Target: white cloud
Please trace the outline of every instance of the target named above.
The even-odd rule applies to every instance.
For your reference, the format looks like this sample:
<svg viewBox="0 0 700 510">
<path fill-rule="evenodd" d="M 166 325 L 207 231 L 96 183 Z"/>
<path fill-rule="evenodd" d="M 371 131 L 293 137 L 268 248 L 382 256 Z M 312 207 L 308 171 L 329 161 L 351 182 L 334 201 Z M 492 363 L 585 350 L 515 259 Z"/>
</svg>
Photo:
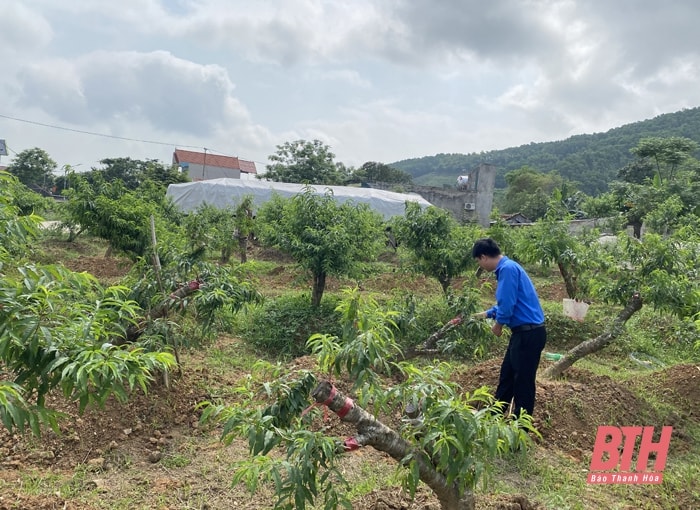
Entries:
<svg viewBox="0 0 700 510">
<path fill-rule="evenodd" d="M 329 69 L 325 70 L 315 69 L 305 74 L 305 78 L 310 81 L 329 82 L 337 82 L 359 88 L 368 89 L 372 86 L 370 81 L 362 76 L 359 72 L 351 69 Z"/>
<path fill-rule="evenodd" d="M 53 31 L 48 21 L 39 13 L 26 6 L 24 2 L 9 0 L 0 0 L 0 55 L 18 54 L 23 55 L 46 46 L 50 42 L 53 35 Z"/>
<path fill-rule="evenodd" d="M 21 105 L 41 108 L 59 120 L 75 124 L 112 120 L 118 123 L 133 121 L 147 121 L 157 129 L 204 135 L 211 133 L 221 123 L 248 121 L 248 114 L 233 96 L 234 86 L 225 69 L 217 65 L 201 65 L 177 58 L 167 52 L 159 51 L 149 53 L 96 51 L 82 56 L 72 61 L 61 59 L 44 60 L 28 66 L 18 73 L 22 91 L 18 101 Z"/>
<path fill-rule="evenodd" d="M 260 161 L 275 151 L 275 145 L 298 138 L 318 138 L 330 144 L 339 159 L 351 165 L 371 160 L 389 161 L 444 152 L 476 152 L 530 142 L 561 139 L 576 133 L 600 131 L 662 113 L 700 105 L 700 36 L 695 25 L 700 16 L 700 4 L 693 0 L 654 1 L 650 0 L 443 0 L 355 0 L 259 0 L 124 0 L 116 3 L 87 0 L 0 0 L 0 52 L 5 60 L 0 82 L 0 114 L 122 136 L 211 147 Z M 68 135 L 0 120 L 0 134 L 18 146 L 43 146 L 69 160 L 75 153 Z M 76 147 L 101 159 L 109 147 L 167 159 L 171 149 L 106 140 L 85 143 Z"/>
</svg>

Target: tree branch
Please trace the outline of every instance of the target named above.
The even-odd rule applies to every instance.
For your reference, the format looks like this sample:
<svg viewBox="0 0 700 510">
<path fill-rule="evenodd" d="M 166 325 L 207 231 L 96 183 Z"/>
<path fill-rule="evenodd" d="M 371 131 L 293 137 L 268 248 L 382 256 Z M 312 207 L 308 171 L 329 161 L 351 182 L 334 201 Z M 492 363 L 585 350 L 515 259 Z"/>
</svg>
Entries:
<svg viewBox="0 0 700 510">
<path fill-rule="evenodd" d="M 464 322 L 462 315 L 459 315 L 454 318 L 445 324 L 442 328 L 430 335 L 420 347 L 416 347 L 406 350 L 401 358 L 405 360 L 418 356 L 433 355 L 440 354 L 437 345 L 438 341 L 445 337 L 450 331 Z"/>
<path fill-rule="evenodd" d="M 170 294 L 168 298 L 164 300 L 151 310 L 144 319 L 128 327 L 124 338 L 117 339 L 111 343 L 118 346 L 134 342 L 142 335 L 146 328 L 148 322 L 152 320 L 165 317 L 173 306 L 180 301 L 200 289 L 201 282 L 194 280 L 179 288 Z"/>
<path fill-rule="evenodd" d="M 430 487 L 439 499 L 442 510 L 470 510 L 474 508 L 474 500 L 473 493 L 466 491 L 461 496 L 455 483 L 448 485 L 445 477 L 440 473 L 436 469 L 425 452 L 414 447 L 394 430 L 382 423 L 335 388 L 330 382 L 324 381 L 315 388 L 312 395 L 317 404 L 326 405 L 339 416 L 341 420 L 354 425 L 358 433 L 355 437 L 345 441 L 346 451 L 361 446 L 371 446 L 378 450 L 386 453 L 400 464 L 405 465 L 409 456 L 413 458 L 418 465 L 420 479 Z"/>
<path fill-rule="evenodd" d="M 613 322 L 610 328 L 604 333 L 593 339 L 582 342 L 566 353 L 562 359 L 555 364 L 551 366 L 544 372 L 543 377 L 547 379 L 551 379 L 559 377 L 571 366 L 580 359 L 588 355 L 603 349 L 621 334 L 624 330 L 625 324 L 631 316 L 642 308 L 643 301 L 639 293 L 634 293 L 628 301 L 625 307 L 618 315 Z"/>
</svg>

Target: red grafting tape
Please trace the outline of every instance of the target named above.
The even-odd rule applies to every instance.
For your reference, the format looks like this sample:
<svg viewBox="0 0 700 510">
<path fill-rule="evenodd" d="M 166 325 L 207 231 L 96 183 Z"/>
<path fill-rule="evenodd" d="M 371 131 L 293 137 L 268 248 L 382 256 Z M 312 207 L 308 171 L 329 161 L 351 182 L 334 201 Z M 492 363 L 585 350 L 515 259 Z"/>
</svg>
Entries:
<svg viewBox="0 0 700 510">
<path fill-rule="evenodd" d="M 351 451 L 359 449 L 361 446 L 354 437 L 350 437 L 346 439 L 345 439 L 343 444 L 344 446 L 344 450 L 347 451 Z"/>
<path fill-rule="evenodd" d="M 319 405 L 322 405 L 327 406 L 331 404 L 334 398 L 337 394 L 337 390 L 336 389 L 332 384 L 331 389 L 329 396 L 324 402 Z"/>
<path fill-rule="evenodd" d="M 305 415 L 313 408 L 319 406 L 328 406 L 332 402 L 337 393 L 336 389 L 332 384 L 330 393 L 328 399 L 323 402 L 316 402 L 308 407 L 302 412 L 301 416 Z M 323 413 L 326 417 L 327 420 L 327 414 Z"/>
<path fill-rule="evenodd" d="M 462 320 L 463 320 L 461 316 L 457 316 L 449 321 L 448 324 L 451 325 L 457 325 L 461 324 Z"/>
<path fill-rule="evenodd" d="M 354 401 L 353 403 L 352 399 L 346 397 L 346 399 L 344 405 L 337 413 L 338 417 L 342 419 L 344 417 L 345 417 L 350 410 L 354 405 Z"/>
</svg>

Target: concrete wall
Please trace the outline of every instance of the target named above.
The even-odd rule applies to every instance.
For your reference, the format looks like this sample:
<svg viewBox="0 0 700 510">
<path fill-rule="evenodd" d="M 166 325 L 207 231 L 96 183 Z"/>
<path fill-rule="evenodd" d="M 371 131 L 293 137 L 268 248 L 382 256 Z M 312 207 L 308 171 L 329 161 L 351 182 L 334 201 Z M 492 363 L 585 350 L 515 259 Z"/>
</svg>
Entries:
<svg viewBox="0 0 700 510">
<path fill-rule="evenodd" d="M 477 223 L 485 227 L 489 226 L 491 210 L 493 205 L 493 194 L 495 182 L 496 166 L 487 164 L 482 164 L 471 171 L 461 174 L 469 177 L 467 189 L 458 189 L 456 183 L 459 176 L 455 175 L 455 188 L 444 188 L 425 186 L 408 186 L 402 191 L 417 193 L 432 204 L 448 211 L 459 221 L 463 223 Z M 391 184 L 372 182 L 369 186 L 381 189 L 391 189 Z"/>
<path fill-rule="evenodd" d="M 419 194 L 434 205 L 450 211 L 457 220 L 463 223 L 477 223 L 485 227 L 489 226 L 491 212 L 493 205 L 493 194 L 495 182 L 496 166 L 487 164 L 481 164 L 470 172 L 463 174 L 469 177 L 467 188 L 462 190 L 455 189 L 418 186 L 413 187 L 411 191 Z"/>
</svg>

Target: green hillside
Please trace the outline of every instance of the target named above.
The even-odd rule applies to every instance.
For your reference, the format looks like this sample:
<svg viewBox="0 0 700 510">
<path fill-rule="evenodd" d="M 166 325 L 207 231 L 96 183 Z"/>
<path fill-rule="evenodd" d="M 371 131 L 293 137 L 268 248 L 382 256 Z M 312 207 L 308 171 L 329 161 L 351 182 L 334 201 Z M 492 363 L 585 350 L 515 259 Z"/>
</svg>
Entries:
<svg viewBox="0 0 700 510">
<path fill-rule="evenodd" d="M 596 195 L 607 190 L 608 183 L 616 178 L 618 170 L 633 159 L 630 149 L 636 146 L 641 138 L 654 136 L 659 137 L 682 136 L 700 143 L 700 107 L 696 107 L 615 128 L 603 133 L 576 135 L 562 141 L 534 143 L 501 150 L 467 154 L 442 154 L 398 161 L 389 165 L 410 173 L 417 184 L 437 186 L 454 185 L 458 176 L 482 163 L 490 163 L 497 167 L 496 188 L 505 188 L 505 174 L 526 165 L 542 172 L 558 171 L 564 178 L 579 183 L 579 189 L 590 195 Z"/>
</svg>

